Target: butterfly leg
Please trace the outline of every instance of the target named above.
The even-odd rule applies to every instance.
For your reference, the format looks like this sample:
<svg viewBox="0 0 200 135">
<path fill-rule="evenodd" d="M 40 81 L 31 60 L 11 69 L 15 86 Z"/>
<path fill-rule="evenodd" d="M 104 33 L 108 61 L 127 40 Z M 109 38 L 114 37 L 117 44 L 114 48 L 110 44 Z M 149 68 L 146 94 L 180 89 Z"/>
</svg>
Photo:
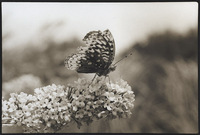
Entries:
<svg viewBox="0 0 200 135">
<path fill-rule="evenodd" d="M 91 82 L 92 83 L 96 77 L 97 74 L 96 73 Z"/>
<path fill-rule="evenodd" d="M 107 76 L 109 80 L 109 84 L 111 84 L 110 78 L 109 75 Z"/>
<path fill-rule="evenodd" d="M 106 75 L 105 78 L 105 80 L 108 76 L 109 84 L 111 84 L 111 83 L 109 75 Z"/>
<path fill-rule="evenodd" d="M 96 73 L 91 82 L 88 86 L 88 89 L 89 87 L 92 83 L 96 77 L 97 74 Z"/>
</svg>

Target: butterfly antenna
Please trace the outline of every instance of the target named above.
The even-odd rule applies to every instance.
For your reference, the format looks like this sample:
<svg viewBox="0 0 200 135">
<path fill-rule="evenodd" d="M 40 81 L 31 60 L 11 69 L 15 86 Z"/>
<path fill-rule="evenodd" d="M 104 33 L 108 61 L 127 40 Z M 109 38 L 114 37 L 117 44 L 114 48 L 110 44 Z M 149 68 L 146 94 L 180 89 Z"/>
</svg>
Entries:
<svg viewBox="0 0 200 135">
<path fill-rule="evenodd" d="M 133 52 L 129 53 L 129 54 L 125 56 L 114 64 L 115 65 L 124 59 L 128 57 L 128 56 L 133 54 Z"/>
<path fill-rule="evenodd" d="M 132 55 L 135 50 L 135 48 L 132 49 L 134 50 L 130 51 L 132 52 L 128 54 L 118 61 L 113 65 L 115 65 L 121 61 L 126 58 L 130 55 Z"/>
</svg>

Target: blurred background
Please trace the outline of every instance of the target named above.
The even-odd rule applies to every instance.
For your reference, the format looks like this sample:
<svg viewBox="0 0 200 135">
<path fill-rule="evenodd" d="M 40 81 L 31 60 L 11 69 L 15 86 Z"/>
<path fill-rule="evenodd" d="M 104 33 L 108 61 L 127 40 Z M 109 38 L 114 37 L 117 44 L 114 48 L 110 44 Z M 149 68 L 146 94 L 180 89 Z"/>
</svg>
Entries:
<svg viewBox="0 0 200 135">
<path fill-rule="evenodd" d="M 25 92 L 33 95 L 34 88 L 45 86 L 53 83 L 56 84 L 66 85 L 73 82 L 82 77 L 92 78 L 95 74 L 79 74 L 64 67 L 64 61 L 65 57 L 75 53 L 78 46 L 84 45 L 82 41 L 83 37 L 90 31 L 95 30 L 102 30 L 109 29 L 114 36 L 116 47 L 116 54 L 114 62 L 120 59 L 130 52 L 130 50 L 134 50 L 133 55 L 118 63 L 116 71 L 109 74 L 112 81 L 116 81 L 121 78 L 127 81 L 131 86 L 136 96 L 135 107 L 132 111 L 132 116 L 128 119 L 117 119 L 110 121 L 102 120 L 93 122 L 90 126 L 85 125 L 79 130 L 74 123 L 59 132 L 69 132 L 87 132 L 94 133 L 98 132 L 105 133 L 198 133 L 198 72 L 197 68 L 198 46 L 197 30 L 198 20 L 198 3 L 192 2 L 134 3 L 43 3 L 38 3 L 2 2 L 2 96 L 7 100 L 11 92 Z M 22 132 L 21 128 L 3 128 L 3 133 L 18 132 Z"/>
</svg>

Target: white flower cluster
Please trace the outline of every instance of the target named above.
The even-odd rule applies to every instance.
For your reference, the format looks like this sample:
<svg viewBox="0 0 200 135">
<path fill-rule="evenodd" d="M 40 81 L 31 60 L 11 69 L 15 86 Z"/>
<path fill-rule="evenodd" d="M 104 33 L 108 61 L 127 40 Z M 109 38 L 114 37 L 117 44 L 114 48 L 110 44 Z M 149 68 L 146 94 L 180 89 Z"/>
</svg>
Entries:
<svg viewBox="0 0 200 135">
<path fill-rule="evenodd" d="M 125 118 L 129 116 L 134 105 L 134 94 L 129 85 L 125 81 L 121 80 L 116 83 L 106 83 L 104 77 L 100 77 L 92 82 L 83 78 L 78 80 L 73 84 L 69 84 L 67 87 L 53 84 L 45 87 L 34 89 L 35 94 L 33 96 L 26 94 L 22 92 L 20 94 L 12 93 L 11 98 L 7 101 L 2 101 L 2 117 L 3 123 L 16 124 L 23 127 L 26 132 L 35 132 L 39 133 L 44 132 L 55 132 L 59 130 L 63 127 L 71 122 L 76 122 L 79 129 L 83 123 L 89 124 L 95 119 L 108 118 L 106 119 Z"/>
<path fill-rule="evenodd" d="M 127 82 L 121 79 L 119 82 L 115 83 L 108 83 L 105 81 L 105 77 L 99 77 L 91 84 L 90 85 L 91 81 L 87 81 L 86 79 L 78 79 L 78 81 L 74 83 L 71 87 L 75 88 L 71 94 L 70 95 L 70 101 L 72 105 L 72 111 L 71 109 L 72 114 L 71 116 L 77 123 L 78 127 L 79 127 L 85 122 L 88 124 L 92 122 L 95 119 L 108 118 L 106 119 L 125 118 L 131 115 L 131 110 L 134 106 L 133 101 L 134 103 L 135 97 L 135 96 L 131 88 L 127 83 Z"/>
<path fill-rule="evenodd" d="M 3 123 L 17 124 L 18 126 L 22 126 L 26 132 L 53 132 L 58 130 L 64 125 L 70 122 L 70 115 L 69 111 L 68 106 L 71 107 L 71 105 L 68 101 L 67 98 L 67 94 L 68 94 L 64 86 L 62 86 L 53 84 L 53 85 L 40 88 L 37 88 L 33 91 L 36 93 L 32 96 L 33 95 L 28 95 L 22 92 L 19 94 L 13 93 L 9 94 L 12 96 L 11 97 L 7 102 L 6 100 L 2 102 L 2 115 Z"/>
</svg>

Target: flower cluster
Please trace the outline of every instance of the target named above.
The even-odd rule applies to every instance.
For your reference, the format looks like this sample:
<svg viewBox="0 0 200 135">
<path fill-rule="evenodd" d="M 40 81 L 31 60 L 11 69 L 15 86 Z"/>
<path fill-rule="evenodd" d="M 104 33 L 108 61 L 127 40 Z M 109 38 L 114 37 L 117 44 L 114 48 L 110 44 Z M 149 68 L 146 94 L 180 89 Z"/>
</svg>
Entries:
<svg viewBox="0 0 200 135">
<path fill-rule="evenodd" d="M 37 88 L 33 91 L 36 93 L 32 96 L 33 95 L 28 95 L 22 92 L 19 94 L 13 93 L 9 94 L 12 96 L 11 97 L 8 102 L 6 100 L 2 102 L 2 116 L 4 121 L 3 123 L 17 124 L 18 126 L 22 126 L 26 132 L 53 132 L 58 130 L 64 125 L 70 122 L 70 115 L 68 111 L 68 106 L 71 106 L 68 103 L 66 90 L 64 86 L 62 86 L 53 84 L 53 85 L 40 88 Z"/>
<path fill-rule="evenodd" d="M 78 127 L 80 127 L 85 121 L 88 125 L 89 124 L 95 119 L 108 118 L 106 119 L 125 118 L 131 115 L 131 110 L 134 106 L 133 101 L 134 103 L 135 97 L 133 91 L 132 91 L 130 86 L 125 81 L 121 79 L 119 82 L 115 83 L 107 83 L 105 79 L 105 77 L 100 77 L 92 82 L 85 79 L 84 78 L 80 79 L 72 85 L 69 87 L 71 87 L 75 88 L 71 94 L 70 95 L 70 101 L 72 105 L 71 111 L 72 113 L 72 117 L 77 123 Z"/>
<path fill-rule="evenodd" d="M 99 119 L 104 118 L 108 119 L 123 118 L 130 116 L 132 107 L 134 106 L 134 94 L 129 85 L 122 78 L 119 82 L 113 83 L 107 83 L 104 77 L 100 77 L 92 82 L 87 80 L 83 78 L 65 87 L 66 86 L 55 85 L 55 84 L 40 88 L 36 88 L 34 91 L 34 95 L 29 95 L 22 92 L 20 94 L 12 93 L 10 98 L 7 102 L 6 100 L 2 102 L 2 116 L 3 124 L 5 123 L 16 124 L 23 127 L 26 132 L 35 132 L 39 133 L 44 132 L 55 132 L 59 130 L 63 127 L 71 122 L 76 122 L 78 127 L 80 128 L 82 124 L 86 123 L 89 124 L 95 119 Z"/>
</svg>

